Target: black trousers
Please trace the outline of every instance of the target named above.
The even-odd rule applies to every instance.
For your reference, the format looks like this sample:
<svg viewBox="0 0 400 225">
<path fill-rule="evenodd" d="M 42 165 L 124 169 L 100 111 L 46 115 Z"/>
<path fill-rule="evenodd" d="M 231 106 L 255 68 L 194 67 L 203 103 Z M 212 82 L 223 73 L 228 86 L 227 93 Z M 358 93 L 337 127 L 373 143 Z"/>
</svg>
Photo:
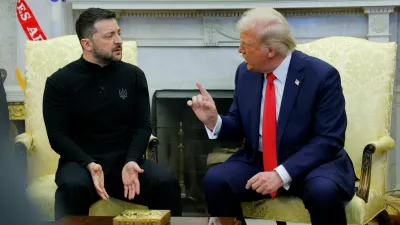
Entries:
<svg viewBox="0 0 400 225">
<path fill-rule="evenodd" d="M 90 172 L 85 168 L 74 162 L 69 162 L 59 167 L 56 174 L 56 183 L 58 187 L 55 196 L 55 220 L 58 220 L 65 216 L 87 216 L 91 205 L 100 199 L 94 187 Z M 139 175 L 140 187 L 140 194 L 135 196 L 131 202 L 146 206 L 150 209 L 166 209 L 171 211 L 171 216 L 181 216 L 182 212 L 181 205 L 180 188 L 176 177 L 166 169 L 152 161 L 146 160 L 139 166 L 145 171 Z M 109 174 L 105 175 L 105 188 L 110 197 L 128 201 L 124 196 L 124 187 L 122 181 L 122 167 L 118 168 L 112 168 Z"/>
</svg>

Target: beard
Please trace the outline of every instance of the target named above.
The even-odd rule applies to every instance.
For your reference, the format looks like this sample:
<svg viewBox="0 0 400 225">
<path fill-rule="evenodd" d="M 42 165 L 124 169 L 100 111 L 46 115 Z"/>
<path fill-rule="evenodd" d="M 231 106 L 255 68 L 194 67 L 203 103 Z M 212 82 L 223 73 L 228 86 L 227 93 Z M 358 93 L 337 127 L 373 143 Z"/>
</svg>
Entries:
<svg viewBox="0 0 400 225">
<path fill-rule="evenodd" d="M 96 45 L 93 45 L 93 56 L 99 63 L 104 64 L 109 64 L 113 62 L 120 61 L 122 58 L 122 46 L 120 45 L 114 47 L 111 52 L 105 52 L 98 49 Z M 119 49 L 121 50 L 121 54 L 120 57 L 116 57 L 113 53 Z"/>
</svg>

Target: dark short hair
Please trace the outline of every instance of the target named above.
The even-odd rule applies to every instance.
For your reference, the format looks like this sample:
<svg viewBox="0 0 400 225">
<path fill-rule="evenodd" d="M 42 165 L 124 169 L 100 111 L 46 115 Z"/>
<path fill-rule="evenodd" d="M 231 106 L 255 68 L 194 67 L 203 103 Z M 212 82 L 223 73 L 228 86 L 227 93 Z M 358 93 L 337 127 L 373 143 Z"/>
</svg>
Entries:
<svg viewBox="0 0 400 225">
<path fill-rule="evenodd" d="M 88 8 L 80 14 L 80 15 L 76 22 L 75 27 L 76 33 L 80 41 L 84 38 L 92 38 L 93 35 L 96 31 L 94 27 L 95 22 L 105 19 L 114 19 L 116 18 L 116 14 L 112 11 L 104 9 L 98 8 Z"/>
</svg>

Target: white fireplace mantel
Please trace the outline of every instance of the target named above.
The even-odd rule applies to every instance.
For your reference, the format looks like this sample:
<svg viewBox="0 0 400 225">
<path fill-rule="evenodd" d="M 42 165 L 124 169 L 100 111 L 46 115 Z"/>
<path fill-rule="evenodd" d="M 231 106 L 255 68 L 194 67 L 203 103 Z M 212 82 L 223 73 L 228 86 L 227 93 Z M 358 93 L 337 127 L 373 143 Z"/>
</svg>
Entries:
<svg viewBox="0 0 400 225">
<path fill-rule="evenodd" d="M 98 7 L 107 9 L 124 10 L 203 10 L 237 9 L 245 9 L 264 6 L 272 7 L 278 9 L 322 8 L 365 7 L 400 6 L 400 0 L 306 0 L 308 1 L 300 0 L 251 0 L 247 1 L 243 0 L 242 1 L 236 0 L 115 0 L 111 1 L 107 0 L 69 0 L 72 4 L 72 9 L 85 9 L 91 7 Z"/>
<path fill-rule="evenodd" d="M 73 9 L 75 18 L 79 15 L 82 10 L 92 7 L 96 7 L 113 10 L 117 13 L 123 30 L 129 30 L 123 36 L 126 40 L 133 39 L 137 41 L 139 46 L 238 46 L 239 34 L 232 27 L 244 10 L 262 6 L 276 8 L 285 16 L 293 17 L 300 16 L 309 16 L 318 17 L 323 15 L 329 18 L 341 14 L 345 15 L 362 13 L 368 17 L 368 32 L 366 36 L 353 35 L 348 32 L 339 34 L 364 38 L 374 41 L 383 42 L 389 41 L 390 31 L 389 33 L 390 14 L 394 12 L 396 7 L 400 5 L 400 0 L 281 0 L 112 0 L 69 0 Z M 187 28 L 185 24 L 174 23 L 179 19 L 189 19 L 193 18 L 202 19 L 194 28 Z M 174 33 L 166 37 L 164 32 L 159 31 L 171 26 L 175 28 Z M 311 40 L 309 36 L 295 35 L 297 39 L 306 42 Z M 141 20 L 147 20 L 135 26 L 135 31 L 129 28 L 132 24 Z M 149 32 L 148 26 L 154 28 Z"/>
</svg>

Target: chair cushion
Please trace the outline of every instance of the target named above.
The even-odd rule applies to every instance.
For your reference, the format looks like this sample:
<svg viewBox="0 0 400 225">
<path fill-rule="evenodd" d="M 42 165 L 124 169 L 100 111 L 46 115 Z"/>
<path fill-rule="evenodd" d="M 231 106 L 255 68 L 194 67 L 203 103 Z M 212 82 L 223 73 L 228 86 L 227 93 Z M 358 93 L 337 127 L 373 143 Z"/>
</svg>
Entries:
<svg viewBox="0 0 400 225">
<path fill-rule="evenodd" d="M 270 199 L 251 202 L 242 203 L 243 212 L 245 217 L 258 218 L 269 220 L 302 223 L 310 223 L 310 217 L 308 212 L 300 198 L 288 196 L 281 197 L 278 197 L 273 200 Z M 365 224 L 376 216 L 378 212 L 381 212 L 385 207 L 385 202 L 384 193 L 380 193 L 373 189 L 370 189 L 369 200 L 367 204 L 360 198 L 356 196 L 346 205 L 346 213 L 348 224 L 356 224 L 358 225 Z"/>
<path fill-rule="evenodd" d="M 95 203 L 90 207 L 89 212 L 89 216 L 116 216 L 123 211 L 129 209 L 148 209 L 148 207 L 128 202 L 124 201 L 114 198 L 110 197 L 107 201 L 103 200 L 100 200 Z"/>
<path fill-rule="evenodd" d="M 28 185 L 27 192 L 29 197 L 33 203 L 37 206 L 38 210 L 41 215 L 41 220 L 48 221 L 54 221 L 54 213 L 55 193 L 57 186 L 54 181 L 56 176 L 53 174 L 36 178 Z M 110 197 L 108 201 L 100 200 L 95 203 L 90 207 L 89 212 L 89 216 L 114 216 L 126 209 L 147 209 L 146 206 L 139 205 L 132 203 L 127 202 L 116 199 Z"/>
</svg>

